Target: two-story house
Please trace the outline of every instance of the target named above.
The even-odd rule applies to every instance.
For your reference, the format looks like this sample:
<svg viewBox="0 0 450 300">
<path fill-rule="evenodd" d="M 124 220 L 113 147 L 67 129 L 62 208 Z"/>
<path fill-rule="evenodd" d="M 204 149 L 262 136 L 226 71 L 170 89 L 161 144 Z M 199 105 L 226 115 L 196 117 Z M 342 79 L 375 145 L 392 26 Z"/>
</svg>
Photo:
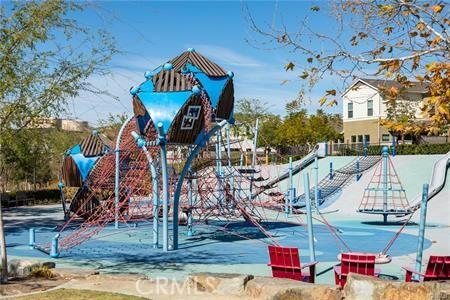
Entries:
<svg viewBox="0 0 450 300">
<path fill-rule="evenodd" d="M 381 125 L 381 121 L 388 116 L 387 106 L 382 94 L 382 90 L 388 89 L 393 86 L 400 89 L 400 84 L 395 81 L 371 79 L 358 79 L 342 93 L 343 112 L 343 121 L 344 143 L 361 143 L 363 142 L 387 144 L 392 142 L 392 137 L 387 128 Z M 408 102 L 409 107 L 415 110 L 415 117 L 421 120 L 420 107 L 421 103 L 425 96 L 427 91 L 425 85 L 418 82 L 413 82 L 414 86 L 409 87 L 402 95 L 403 100 L 398 100 L 397 102 Z"/>
</svg>

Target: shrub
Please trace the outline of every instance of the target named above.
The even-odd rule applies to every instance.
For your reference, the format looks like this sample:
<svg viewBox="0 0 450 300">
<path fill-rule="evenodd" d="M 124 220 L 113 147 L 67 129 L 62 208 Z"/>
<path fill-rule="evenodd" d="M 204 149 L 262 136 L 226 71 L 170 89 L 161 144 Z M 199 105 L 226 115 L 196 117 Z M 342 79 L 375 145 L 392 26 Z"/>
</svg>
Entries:
<svg viewBox="0 0 450 300">
<path fill-rule="evenodd" d="M 38 267 L 34 267 L 31 271 L 31 276 L 35 277 L 40 278 L 50 279 L 54 277 L 54 275 L 52 271 L 46 266 L 40 266 Z"/>
</svg>

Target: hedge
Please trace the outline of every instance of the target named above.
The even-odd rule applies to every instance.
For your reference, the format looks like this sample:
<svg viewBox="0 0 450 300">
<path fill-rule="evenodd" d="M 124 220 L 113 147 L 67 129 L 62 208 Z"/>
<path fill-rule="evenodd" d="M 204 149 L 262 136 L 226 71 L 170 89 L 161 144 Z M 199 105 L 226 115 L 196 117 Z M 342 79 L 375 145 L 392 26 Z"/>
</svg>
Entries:
<svg viewBox="0 0 450 300">
<path fill-rule="evenodd" d="M 418 144 L 420 145 L 412 144 L 401 144 L 396 146 L 396 154 L 401 155 L 422 155 L 441 154 L 445 154 L 450 151 L 450 144 Z M 368 146 L 368 154 L 371 155 L 381 154 L 382 148 L 384 146 Z M 391 154 L 392 152 L 392 147 L 389 147 Z"/>
<path fill-rule="evenodd" d="M 21 191 L 6 193 L 6 197 L 2 196 L 2 201 L 5 205 L 5 207 L 10 207 L 20 205 L 30 205 L 49 204 L 56 203 L 60 202 L 61 196 L 59 189 L 46 189 L 48 190 L 25 191 Z M 24 193 L 24 198 L 27 200 L 21 199 L 17 199 L 17 193 Z"/>
</svg>

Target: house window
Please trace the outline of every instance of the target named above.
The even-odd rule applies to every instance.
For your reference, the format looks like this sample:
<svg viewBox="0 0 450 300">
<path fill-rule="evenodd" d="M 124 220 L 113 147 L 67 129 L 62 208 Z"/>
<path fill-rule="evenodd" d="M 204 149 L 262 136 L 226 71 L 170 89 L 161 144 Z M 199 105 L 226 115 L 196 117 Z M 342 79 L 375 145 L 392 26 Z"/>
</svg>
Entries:
<svg viewBox="0 0 450 300">
<path fill-rule="evenodd" d="M 363 135 L 358 135 L 358 143 L 362 143 L 363 141 Z"/>
<path fill-rule="evenodd" d="M 373 116 L 373 100 L 368 100 L 367 103 L 367 115 L 369 116 Z"/>
<path fill-rule="evenodd" d="M 390 138 L 390 135 L 388 134 L 383 134 L 382 137 L 382 141 L 385 142 L 389 142 Z"/>
<path fill-rule="evenodd" d="M 351 137 L 351 141 L 352 143 L 356 143 L 356 136 L 354 135 L 352 136 Z"/>
<path fill-rule="evenodd" d="M 364 138 L 366 143 L 370 143 L 370 135 L 365 135 Z"/>
<path fill-rule="evenodd" d="M 348 118 L 353 118 L 353 103 L 349 102 L 351 103 L 348 103 Z"/>
</svg>

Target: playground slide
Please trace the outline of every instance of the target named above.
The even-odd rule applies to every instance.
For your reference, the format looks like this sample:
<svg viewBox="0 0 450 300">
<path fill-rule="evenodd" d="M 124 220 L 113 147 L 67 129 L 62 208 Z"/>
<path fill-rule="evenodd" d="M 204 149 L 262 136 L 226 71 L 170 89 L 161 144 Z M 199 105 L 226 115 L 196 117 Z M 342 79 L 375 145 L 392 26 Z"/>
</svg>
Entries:
<svg viewBox="0 0 450 300">
<path fill-rule="evenodd" d="M 447 171 L 450 166 L 450 152 L 449 152 L 434 164 L 433 170 L 429 184 L 428 201 L 430 200 L 442 190 L 445 185 Z M 418 195 L 413 203 L 413 209 L 415 210 L 421 207 L 420 206 L 422 196 Z"/>
<path fill-rule="evenodd" d="M 326 143 L 320 143 L 316 144 L 312 151 L 304 157 L 298 161 L 298 165 L 293 168 L 292 171 L 292 175 L 296 175 L 297 174 L 302 170 L 314 162 L 315 157 L 321 158 L 326 157 L 327 154 Z M 269 189 L 275 187 L 275 185 L 284 180 L 288 178 L 289 178 L 289 171 L 286 171 L 286 172 L 282 174 L 276 178 L 270 181 L 262 187 L 265 189 Z"/>
</svg>

